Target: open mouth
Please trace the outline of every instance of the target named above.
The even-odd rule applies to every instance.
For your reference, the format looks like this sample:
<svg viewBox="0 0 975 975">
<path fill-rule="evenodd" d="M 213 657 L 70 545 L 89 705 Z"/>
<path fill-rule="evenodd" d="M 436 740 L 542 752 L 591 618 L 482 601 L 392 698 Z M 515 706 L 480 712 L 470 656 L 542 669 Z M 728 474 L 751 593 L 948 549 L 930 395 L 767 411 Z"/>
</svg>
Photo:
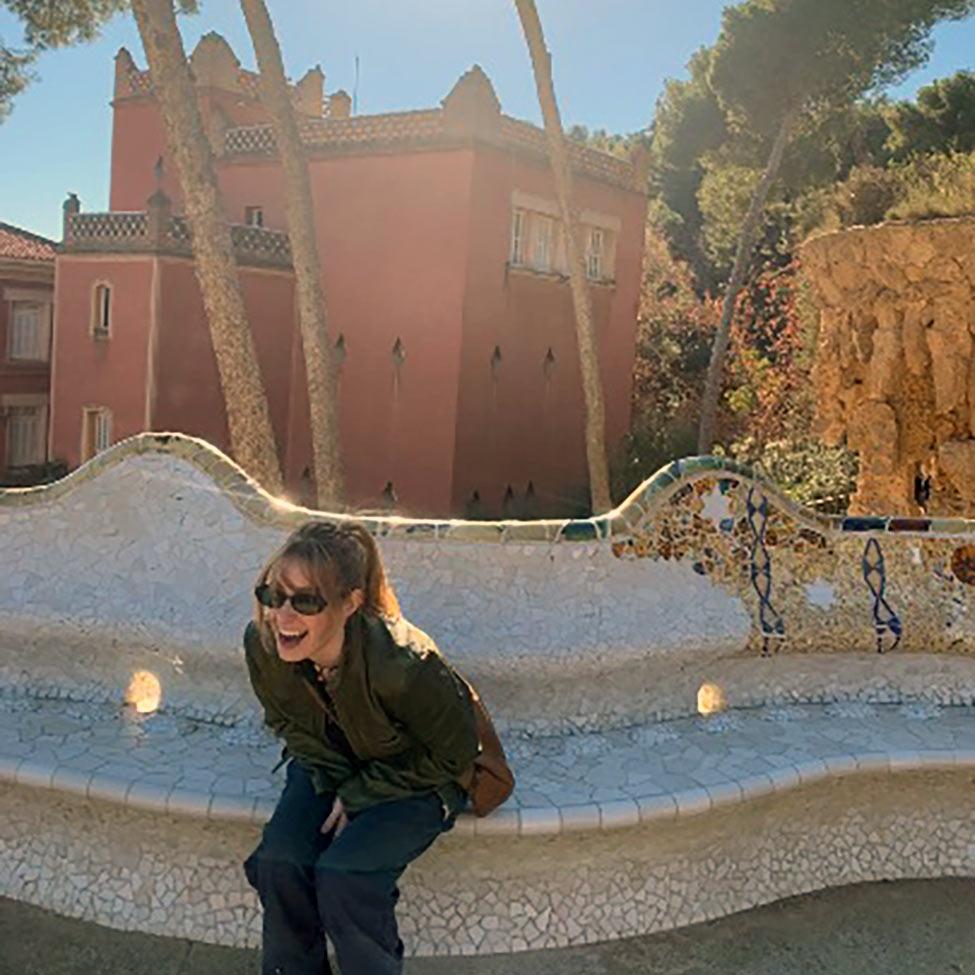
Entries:
<svg viewBox="0 0 975 975">
<path fill-rule="evenodd" d="M 307 635 L 307 631 L 295 631 L 291 632 L 278 630 L 277 637 L 280 648 L 286 650 L 292 650 L 296 648 L 300 645 Z"/>
</svg>

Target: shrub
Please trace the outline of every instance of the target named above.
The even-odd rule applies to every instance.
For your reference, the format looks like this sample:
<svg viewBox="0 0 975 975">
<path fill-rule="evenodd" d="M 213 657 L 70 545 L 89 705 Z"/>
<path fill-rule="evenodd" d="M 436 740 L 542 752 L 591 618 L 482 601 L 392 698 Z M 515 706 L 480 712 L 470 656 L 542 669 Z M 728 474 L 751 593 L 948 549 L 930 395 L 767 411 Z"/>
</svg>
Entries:
<svg viewBox="0 0 975 975">
<path fill-rule="evenodd" d="M 888 210 L 887 216 L 895 219 L 918 220 L 975 214 L 975 154 L 953 152 L 920 157 L 898 168 L 899 198 Z"/>
<path fill-rule="evenodd" d="M 834 209 L 840 227 L 877 224 L 885 219 L 889 211 L 898 201 L 902 193 L 902 182 L 898 171 L 871 165 L 854 167 L 847 179 L 836 186 L 834 193 Z"/>
</svg>

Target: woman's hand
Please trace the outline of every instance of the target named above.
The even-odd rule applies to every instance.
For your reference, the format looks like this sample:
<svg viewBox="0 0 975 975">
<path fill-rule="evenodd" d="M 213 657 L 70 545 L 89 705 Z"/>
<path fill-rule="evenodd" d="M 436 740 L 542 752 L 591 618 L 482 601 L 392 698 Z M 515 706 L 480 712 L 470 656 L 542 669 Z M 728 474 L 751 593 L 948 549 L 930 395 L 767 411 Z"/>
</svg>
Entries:
<svg viewBox="0 0 975 975">
<path fill-rule="evenodd" d="M 348 823 L 348 818 L 342 800 L 336 795 L 331 811 L 321 827 L 321 834 L 327 834 L 334 829 L 334 834 L 333 839 L 338 837 Z"/>
</svg>

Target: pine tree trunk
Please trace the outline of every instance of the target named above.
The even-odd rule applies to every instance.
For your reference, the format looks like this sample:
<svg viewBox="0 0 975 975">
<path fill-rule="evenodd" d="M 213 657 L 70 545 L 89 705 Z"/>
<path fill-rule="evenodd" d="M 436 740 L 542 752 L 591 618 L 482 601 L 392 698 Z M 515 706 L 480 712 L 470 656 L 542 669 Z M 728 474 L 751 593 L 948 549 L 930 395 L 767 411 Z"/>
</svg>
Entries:
<svg viewBox="0 0 975 975">
<path fill-rule="evenodd" d="M 577 223 L 571 205 L 572 192 L 568 155 L 551 73 L 551 57 L 545 46 L 541 25 L 534 0 L 515 0 L 517 9 L 530 54 L 542 113 L 565 238 L 586 411 L 586 445 L 593 514 L 602 513 L 612 509 L 605 437 L 605 411 L 598 357 L 597 340 L 592 318 L 591 303 L 584 262 L 584 253 L 579 240 Z"/>
<path fill-rule="evenodd" d="M 241 292 L 231 237 L 193 84 L 171 0 L 131 0 L 165 126 L 168 150 L 175 159 L 191 233 L 195 267 L 208 321 L 228 421 L 231 453 L 239 464 L 272 494 L 281 494 L 283 484 L 267 399 Z"/>
<path fill-rule="evenodd" d="M 754 247 L 760 219 L 771 186 L 778 171 L 789 136 L 794 115 L 788 113 L 782 122 L 771 150 L 764 173 L 754 192 L 741 230 L 732 273 L 723 300 L 721 318 L 713 342 L 701 408 L 698 442 L 698 454 L 708 454 L 713 446 L 719 399 L 722 391 L 724 364 L 737 297 L 742 287 Z"/>
<path fill-rule="evenodd" d="M 344 494 L 338 419 L 336 369 L 327 330 L 326 303 L 319 257 L 308 166 L 284 70 L 280 48 L 264 0 L 240 0 L 260 71 L 262 99 L 271 116 L 284 173 L 286 208 L 296 282 L 302 343 L 305 360 L 317 499 L 320 508 L 341 506 Z"/>
</svg>

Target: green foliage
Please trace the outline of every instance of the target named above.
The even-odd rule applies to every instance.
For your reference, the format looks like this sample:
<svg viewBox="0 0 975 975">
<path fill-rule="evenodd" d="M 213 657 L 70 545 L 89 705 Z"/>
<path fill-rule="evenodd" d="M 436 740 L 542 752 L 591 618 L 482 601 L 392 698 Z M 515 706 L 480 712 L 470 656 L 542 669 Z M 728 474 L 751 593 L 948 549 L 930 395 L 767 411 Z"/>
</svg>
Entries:
<svg viewBox="0 0 975 975">
<path fill-rule="evenodd" d="M 930 31 L 939 20 L 966 17 L 975 6 L 972 0 L 750 0 L 724 9 L 720 36 L 713 50 L 709 80 L 712 88 L 732 116 L 757 133 L 776 132 L 783 119 L 825 105 L 851 102 L 864 93 L 895 82 L 925 62 L 930 52 Z"/>
<path fill-rule="evenodd" d="M 23 27 L 23 47 L 9 47 L 0 42 L 0 120 L 9 113 L 14 97 L 24 89 L 33 78 L 29 68 L 40 52 L 50 49 L 95 40 L 102 28 L 113 16 L 130 8 L 130 0 L 0 0 L 0 7 L 9 11 Z M 196 12 L 198 0 L 176 0 L 177 9 L 185 13 Z"/>
<path fill-rule="evenodd" d="M 661 224 L 667 212 L 660 205 L 652 207 L 645 238 L 644 267 L 638 323 L 636 357 L 634 370 L 631 431 L 610 462 L 613 497 L 619 500 L 668 461 L 694 452 L 700 390 L 707 367 L 717 309 L 714 302 L 699 297 L 690 265 L 672 255 Z"/>
<path fill-rule="evenodd" d="M 970 152 L 975 149 L 975 73 L 960 70 L 953 76 L 938 80 L 918 90 L 915 101 L 904 101 L 888 106 L 886 116 L 890 129 L 887 145 L 894 158 L 906 159 L 918 154 L 926 155 L 936 152 Z"/>
<path fill-rule="evenodd" d="M 934 155 L 917 159 L 896 170 L 899 200 L 886 211 L 889 218 L 912 220 L 971 215 L 975 214 L 975 153 L 953 153 Z"/>
<path fill-rule="evenodd" d="M 28 85 L 32 77 L 30 69 L 35 57 L 33 53 L 8 48 L 0 42 L 0 122 L 9 113 L 13 99 Z"/>
<path fill-rule="evenodd" d="M 835 513 L 845 512 L 849 496 L 855 491 L 858 468 L 857 456 L 844 447 L 829 447 L 809 435 L 762 443 L 752 436 L 733 445 L 731 455 L 756 467 L 761 475 L 776 485 L 795 501 L 807 506 Z"/>
<path fill-rule="evenodd" d="M 624 159 L 628 158 L 636 146 L 647 141 L 648 137 L 645 132 L 637 132 L 626 135 L 609 133 L 604 129 L 590 131 L 586 126 L 577 124 L 568 128 L 565 134 L 568 139 Z"/>
<path fill-rule="evenodd" d="M 834 230 L 859 225 L 872 225 L 891 219 L 916 220 L 975 215 L 975 153 L 949 152 L 915 157 L 909 162 L 886 167 L 870 166 L 854 168 L 847 179 L 833 189 L 830 203 L 815 226 L 816 230 Z"/>
<path fill-rule="evenodd" d="M 834 225 L 845 227 L 876 224 L 884 220 L 891 208 L 895 206 L 902 194 L 901 178 L 896 170 L 878 166 L 869 165 L 854 168 L 846 180 L 836 186 L 833 196 Z"/>
<path fill-rule="evenodd" d="M 667 236 L 676 255 L 691 264 L 700 287 L 709 291 L 715 284 L 708 260 L 701 247 L 700 234 L 703 219 L 698 204 L 698 192 L 704 173 L 704 162 L 708 153 L 724 144 L 729 136 L 724 113 L 707 80 L 710 61 L 710 50 L 703 48 L 689 59 L 689 80 L 668 80 L 656 105 L 650 144 L 651 186 L 672 217 L 667 226 Z"/>
</svg>

